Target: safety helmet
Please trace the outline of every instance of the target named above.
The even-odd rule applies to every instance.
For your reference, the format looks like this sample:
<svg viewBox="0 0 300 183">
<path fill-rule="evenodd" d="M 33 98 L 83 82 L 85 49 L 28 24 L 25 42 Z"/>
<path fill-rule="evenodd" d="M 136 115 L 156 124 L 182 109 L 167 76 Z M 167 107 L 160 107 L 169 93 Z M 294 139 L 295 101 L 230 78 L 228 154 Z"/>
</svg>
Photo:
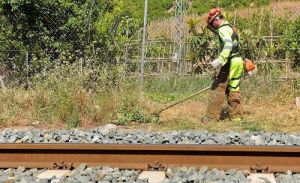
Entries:
<svg viewBox="0 0 300 183">
<path fill-rule="evenodd" d="M 209 12 L 206 18 L 206 20 L 207 24 L 211 24 L 218 15 L 221 15 L 222 11 L 221 8 L 212 8 Z"/>
</svg>

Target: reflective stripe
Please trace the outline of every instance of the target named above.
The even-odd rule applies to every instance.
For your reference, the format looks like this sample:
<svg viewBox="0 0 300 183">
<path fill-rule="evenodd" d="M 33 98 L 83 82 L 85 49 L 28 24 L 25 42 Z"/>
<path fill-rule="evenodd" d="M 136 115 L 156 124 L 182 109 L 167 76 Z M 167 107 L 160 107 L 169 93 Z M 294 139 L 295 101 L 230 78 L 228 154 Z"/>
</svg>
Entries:
<svg viewBox="0 0 300 183">
<path fill-rule="evenodd" d="M 230 39 L 224 39 L 223 41 L 226 43 L 231 42 L 233 41 Z"/>
<path fill-rule="evenodd" d="M 226 47 L 225 45 L 223 49 L 227 49 L 231 50 L 232 48 L 232 46 L 226 45 Z"/>
<path fill-rule="evenodd" d="M 237 57 L 239 57 L 241 56 L 237 53 L 233 53 L 227 58 L 230 60 Z"/>
</svg>

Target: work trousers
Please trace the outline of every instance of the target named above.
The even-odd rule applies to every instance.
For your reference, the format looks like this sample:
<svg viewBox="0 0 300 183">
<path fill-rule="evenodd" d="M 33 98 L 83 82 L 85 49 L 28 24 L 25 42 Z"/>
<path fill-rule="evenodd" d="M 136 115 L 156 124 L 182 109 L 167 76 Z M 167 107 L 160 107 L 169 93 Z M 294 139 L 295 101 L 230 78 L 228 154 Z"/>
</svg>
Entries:
<svg viewBox="0 0 300 183">
<path fill-rule="evenodd" d="M 236 76 L 234 77 L 241 77 L 243 73 L 239 70 L 243 69 L 243 63 L 240 61 L 233 63 L 238 65 L 230 66 L 231 62 L 228 62 L 223 66 L 222 67 L 217 75 L 214 80 L 212 84 L 208 107 L 207 106 L 206 116 L 213 119 L 219 120 L 221 117 L 222 108 L 225 100 L 226 95 L 227 97 L 227 101 L 230 108 L 229 115 L 230 118 L 233 118 L 237 116 L 241 116 L 243 112 L 242 102 L 241 95 L 239 91 L 239 83 L 234 89 L 230 89 L 228 85 L 229 82 L 232 82 L 230 77 L 232 77 L 230 73 L 239 73 L 234 75 Z"/>
</svg>

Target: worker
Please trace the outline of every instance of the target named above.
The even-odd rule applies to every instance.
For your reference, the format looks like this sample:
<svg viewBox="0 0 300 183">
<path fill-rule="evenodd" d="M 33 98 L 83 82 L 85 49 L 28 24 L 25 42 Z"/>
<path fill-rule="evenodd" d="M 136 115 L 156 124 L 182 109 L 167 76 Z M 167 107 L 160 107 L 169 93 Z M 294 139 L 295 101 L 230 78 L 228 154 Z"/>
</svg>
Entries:
<svg viewBox="0 0 300 183">
<path fill-rule="evenodd" d="M 206 18 L 207 28 L 217 35 L 219 39 L 219 48 L 220 52 L 218 57 L 209 64 L 217 71 L 217 73 L 212 84 L 208 107 L 207 106 L 206 116 L 202 117 L 203 122 L 215 121 L 219 121 L 221 119 L 222 107 L 224 103 L 225 97 L 227 95 L 227 101 L 230 108 L 229 114 L 229 118 L 232 119 L 240 120 L 242 116 L 243 111 L 242 104 L 242 100 L 240 92 L 240 85 L 242 76 L 244 72 L 244 62 L 240 55 L 239 50 L 239 43 L 237 31 L 225 20 L 220 8 L 212 8 Z"/>
</svg>

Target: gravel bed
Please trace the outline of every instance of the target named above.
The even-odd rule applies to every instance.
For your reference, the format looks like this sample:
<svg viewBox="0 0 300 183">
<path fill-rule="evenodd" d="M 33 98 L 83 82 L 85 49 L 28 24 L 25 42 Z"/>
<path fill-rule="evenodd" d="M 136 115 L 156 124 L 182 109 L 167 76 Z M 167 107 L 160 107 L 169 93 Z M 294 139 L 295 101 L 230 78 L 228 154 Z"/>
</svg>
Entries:
<svg viewBox="0 0 300 183">
<path fill-rule="evenodd" d="M 248 183 L 250 182 L 242 171 L 238 171 L 234 169 L 225 172 L 225 171 L 220 170 L 216 169 L 208 170 L 208 168 L 207 167 L 203 167 L 199 170 L 198 170 L 194 168 L 186 168 L 182 167 L 184 168 L 171 168 L 167 170 L 167 174 L 169 178 L 163 181 L 162 183 L 173 183 L 184 182 L 188 183 L 193 182 L 202 182 L 229 183 L 237 183 L 235 182 L 244 183 Z"/>
<path fill-rule="evenodd" d="M 92 143 L 107 144 L 111 143 L 126 144 L 203 144 L 207 144 L 214 145 L 212 144 L 225 145 L 300 145 L 300 134 L 267 133 L 263 132 L 248 132 L 248 131 L 241 133 L 234 132 L 220 133 L 213 133 L 206 131 L 196 131 L 192 130 L 188 131 L 153 132 L 146 132 L 141 130 L 131 131 L 129 132 L 118 128 L 114 125 L 109 124 L 103 127 L 95 128 L 88 131 L 83 131 L 75 129 L 69 130 L 47 130 L 37 129 L 27 130 L 5 129 L 0 132 L 0 143 Z"/>
<path fill-rule="evenodd" d="M 34 169 L 26 170 L 21 167 L 17 169 L 6 169 L 0 171 L 0 182 L 15 183 L 56 183 L 96 183 L 94 182 L 101 183 L 118 183 L 125 182 L 132 183 L 130 182 L 139 183 L 147 183 L 149 180 L 137 180 L 139 175 L 142 171 L 132 170 L 120 170 L 116 168 L 102 167 L 88 167 L 83 164 L 71 172 L 69 176 L 58 177 L 54 176 L 49 179 L 40 179 L 36 176 L 46 170 L 40 170 Z"/>
<path fill-rule="evenodd" d="M 208 170 L 208 168 L 207 167 L 203 167 L 199 170 L 198 170 L 194 168 L 186 168 L 182 167 L 184 168 L 169 168 L 167 171 L 167 175 L 169 175 L 169 178 L 160 183 L 180 183 L 178 182 L 185 183 L 250 183 L 250 180 L 246 178 L 249 174 L 249 172 L 247 171 L 242 171 L 235 169 L 233 169 L 226 171 L 216 169 Z M 277 174 L 275 175 L 276 181 L 278 183 L 299 183 L 300 181 L 300 174 L 293 174 L 289 171 L 288 170 L 286 174 Z M 262 182 L 265 183 L 270 183 L 268 182 L 270 181 L 266 180 Z"/>
<path fill-rule="evenodd" d="M 49 179 L 38 179 L 37 175 L 45 171 L 44 169 L 40 170 L 34 169 L 25 170 L 24 168 L 20 167 L 17 169 L 0 169 L 0 182 L 11 183 L 148 183 L 148 179 L 138 180 L 138 176 L 140 175 L 141 171 L 131 170 L 120 170 L 116 168 L 102 167 L 88 167 L 84 164 L 83 164 L 71 172 L 70 176 L 64 176 L 59 178 L 55 177 L 55 176 Z M 247 179 L 247 173 L 233 169 L 226 171 L 215 169 L 210 170 L 206 167 L 202 167 L 201 169 L 190 168 L 186 168 L 169 168 L 166 173 L 168 177 L 160 183 L 248 183 L 251 181 Z M 295 183 L 300 182 L 300 174 L 294 174 L 294 175 L 289 172 L 285 174 L 276 174 L 276 182 L 281 183 Z"/>
</svg>

